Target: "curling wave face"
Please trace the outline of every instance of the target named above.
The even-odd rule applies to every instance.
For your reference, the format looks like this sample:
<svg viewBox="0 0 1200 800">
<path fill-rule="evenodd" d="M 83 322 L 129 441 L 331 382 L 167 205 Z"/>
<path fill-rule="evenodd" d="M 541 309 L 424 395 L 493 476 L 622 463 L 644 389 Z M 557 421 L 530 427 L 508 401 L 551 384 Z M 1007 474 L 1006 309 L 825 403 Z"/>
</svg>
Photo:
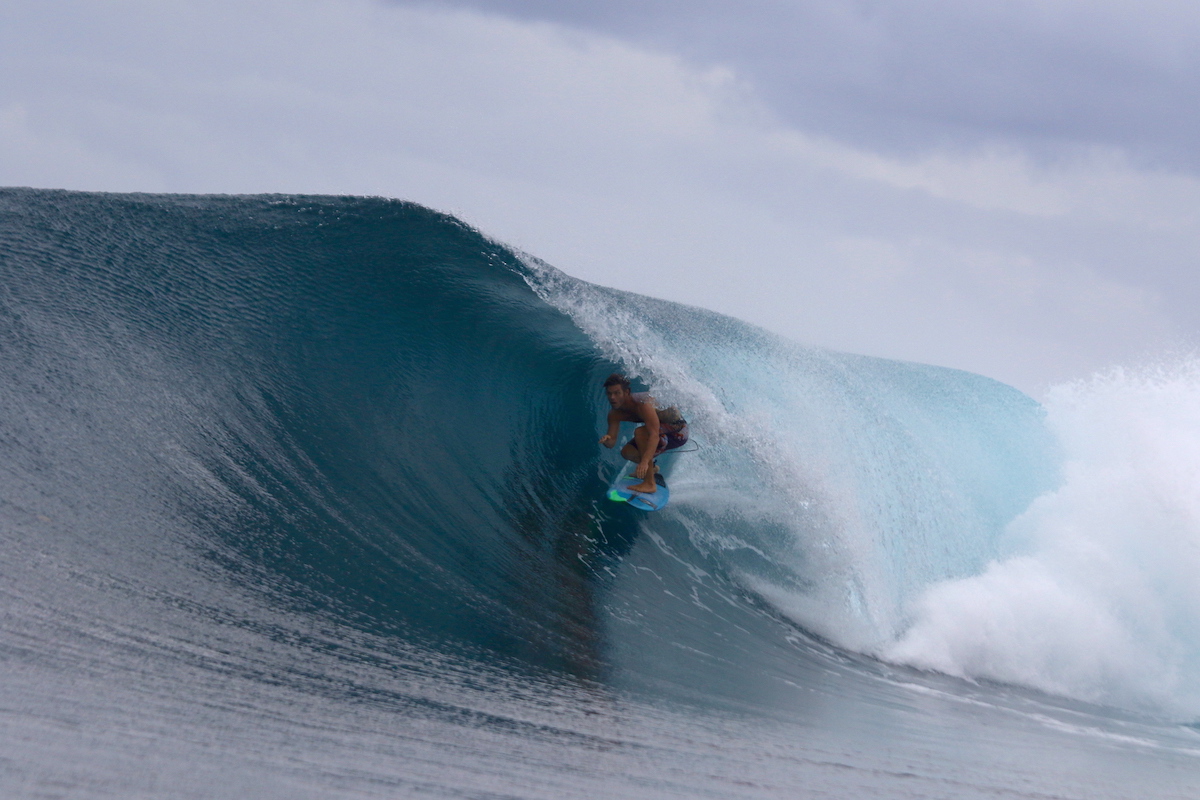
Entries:
<svg viewBox="0 0 1200 800">
<path fill-rule="evenodd" d="M 1046 410 L 1012 388 L 969 373 L 803 348 L 726 316 L 586 284 L 487 239 L 452 218 L 398 201 L 326 197 L 173 197 L 8 190 L 0 191 L 0 398 L 5 409 L 0 587 L 8 600 L 4 624 L 13 693 L 53 706 L 78 675 L 137 686 L 204 686 L 220 677 L 276 691 L 345 702 L 395 703 L 399 673 L 425 709 L 444 702 L 446 673 L 465 669 L 456 692 L 474 681 L 562 681 L 791 716 L 814 714 L 814 696 L 872 704 L 896 674 L 863 652 L 970 677 L 997 677 L 1105 703 L 1132 698 L 1130 671 L 1095 689 L 1006 668 L 1003 637 L 981 657 L 975 620 L 945 617 L 957 591 L 983 592 L 1036 547 L 1034 529 L 1081 508 L 1079 468 L 1062 462 L 1103 414 L 1060 393 Z M 686 414 L 701 449 L 673 457 L 671 507 L 650 517 L 602 498 L 616 458 L 595 445 L 606 404 L 599 384 L 619 369 Z M 1166 652 L 1194 621 L 1194 598 L 1168 582 L 1165 633 L 1151 644 Z M 1192 523 L 1168 514 L 1191 547 Z M 1059 627 L 1070 627 L 1072 611 L 1061 603 Z M 1185 684 L 1195 660 L 1175 663 Z M 1182 693 L 1154 699 L 1169 709 Z M 479 666 L 450 668 L 450 656 Z"/>
</svg>

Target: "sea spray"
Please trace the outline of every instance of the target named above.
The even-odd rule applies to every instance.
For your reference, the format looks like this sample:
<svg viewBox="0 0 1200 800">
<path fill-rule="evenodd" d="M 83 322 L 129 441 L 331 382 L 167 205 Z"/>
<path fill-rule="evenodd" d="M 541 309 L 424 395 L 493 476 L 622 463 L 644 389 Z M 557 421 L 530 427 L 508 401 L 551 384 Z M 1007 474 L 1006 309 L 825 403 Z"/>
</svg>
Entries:
<svg viewBox="0 0 1200 800">
<path fill-rule="evenodd" d="M 604 355 L 647 383 L 657 396 L 684 409 L 703 448 L 683 464 L 673 484 L 673 513 L 702 552 L 719 553 L 718 561 L 742 586 L 809 630 L 851 649 L 870 649 L 898 634 L 908 602 L 935 581 L 975 574 L 997 554 L 1003 527 L 1056 481 L 1056 458 L 1037 403 L 1016 390 L 981 376 L 943 368 L 850 355 L 801 345 L 724 315 L 585 283 L 526 256 L 529 283 L 548 303 L 568 314 Z"/>
<path fill-rule="evenodd" d="M 933 585 L 912 606 L 912 626 L 894 643 L 880 650 L 883 657 L 955 675 L 1023 684 L 1057 694 L 1100 703 L 1165 711 L 1188 719 L 1200 714 L 1200 471 L 1200 361 L 1189 361 L 1137 371 L 1119 370 L 1055 388 L 1047 396 L 1048 425 L 1060 439 L 1065 455 L 1063 486 L 1037 499 L 1006 531 L 1013 557 L 995 560 L 978 575 Z"/>
</svg>

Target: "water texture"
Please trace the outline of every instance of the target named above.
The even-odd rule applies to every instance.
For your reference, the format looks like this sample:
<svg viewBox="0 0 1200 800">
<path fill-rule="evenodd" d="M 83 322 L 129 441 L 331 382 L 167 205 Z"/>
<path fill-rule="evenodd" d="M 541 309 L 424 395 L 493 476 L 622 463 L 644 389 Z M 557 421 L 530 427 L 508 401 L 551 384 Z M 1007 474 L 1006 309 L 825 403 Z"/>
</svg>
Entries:
<svg viewBox="0 0 1200 800">
<path fill-rule="evenodd" d="M 1059 387 L 1043 405 L 1000 383 L 964 372 L 805 348 L 726 316 L 579 282 L 444 215 L 407 203 L 371 198 L 108 195 L 14 189 L 0 191 L 0 670 L 0 789 L 6 797 L 1195 797 L 1200 786 L 1200 635 L 1200 500 L 1197 496 L 1200 372 L 1186 363 Z M 596 444 L 606 409 L 600 383 L 616 369 L 686 413 L 699 449 L 669 458 L 672 506 L 650 516 L 602 498 L 617 457 Z"/>
</svg>

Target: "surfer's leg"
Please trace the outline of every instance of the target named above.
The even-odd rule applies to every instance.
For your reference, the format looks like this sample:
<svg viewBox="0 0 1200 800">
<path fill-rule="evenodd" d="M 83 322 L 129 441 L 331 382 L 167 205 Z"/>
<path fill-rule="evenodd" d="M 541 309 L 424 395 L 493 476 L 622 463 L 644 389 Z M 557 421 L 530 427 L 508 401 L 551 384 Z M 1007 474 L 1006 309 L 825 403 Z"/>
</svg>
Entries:
<svg viewBox="0 0 1200 800">
<path fill-rule="evenodd" d="M 650 442 L 647 429 L 643 426 L 636 429 L 634 435 L 634 439 L 625 447 L 633 450 L 632 457 L 625 454 L 625 448 L 622 453 L 627 459 L 636 463 L 640 462 L 642 452 L 649 448 L 657 449 L 654 442 Z M 657 484 L 653 478 L 658 469 L 657 463 L 651 462 L 641 483 L 628 486 L 629 490 L 647 494 L 657 492 Z"/>
<path fill-rule="evenodd" d="M 647 437 L 644 427 L 638 427 L 634 433 L 634 437 L 624 445 L 620 452 L 623 457 L 630 462 L 639 463 L 641 459 L 641 455 L 644 449 L 647 445 L 646 441 Z"/>
</svg>

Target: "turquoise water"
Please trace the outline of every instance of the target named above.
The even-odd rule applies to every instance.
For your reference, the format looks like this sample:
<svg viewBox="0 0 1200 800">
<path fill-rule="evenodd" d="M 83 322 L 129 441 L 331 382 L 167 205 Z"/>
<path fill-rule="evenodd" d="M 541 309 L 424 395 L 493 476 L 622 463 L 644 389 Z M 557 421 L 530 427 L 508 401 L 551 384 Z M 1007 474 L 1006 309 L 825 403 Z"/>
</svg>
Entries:
<svg viewBox="0 0 1200 800">
<path fill-rule="evenodd" d="M 0 777 L 5 796 L 136 797 L 1193 797 L 1198 789 L 1193 598 L 1185 574 L 1194 537 L 1180 459 L 1137 468 L 1152 436 L 1111 442 L 1111 418 L 1168 420 L 1194 386 L 1189 373 L 1118 377 L 1059 390 L 1044 407 L 1006 385 L 970 373 L 804 348 L 729 317 L 579 282 L 450 218 L 408 203 L 364 198 L 138 196 L 5 189 L 0 195 L 0 330 L 2 486 Z M 603 499 L 616 455 L 596 445 L 606 407 L 600 384 L 616 368 L 686 413 L 700 449 L 673 457 L 670 508 L 650 516 Z M 1112 552 L 1164 529 L 1178 548 L 1157 561 L 1134 547 L 1139 572 L 1103 570 L 1072 552 Z M 1101 530 L 1081 512 L 1100 498 L 1109 527 L 1072 551 L 1061 531 Z M 1112 479 L 1114 463 L 1154 477 L 1155 490 Z M 1163 437 L 1177 444 L 1193 421 L 1184 414 Z"/>
</svg>

